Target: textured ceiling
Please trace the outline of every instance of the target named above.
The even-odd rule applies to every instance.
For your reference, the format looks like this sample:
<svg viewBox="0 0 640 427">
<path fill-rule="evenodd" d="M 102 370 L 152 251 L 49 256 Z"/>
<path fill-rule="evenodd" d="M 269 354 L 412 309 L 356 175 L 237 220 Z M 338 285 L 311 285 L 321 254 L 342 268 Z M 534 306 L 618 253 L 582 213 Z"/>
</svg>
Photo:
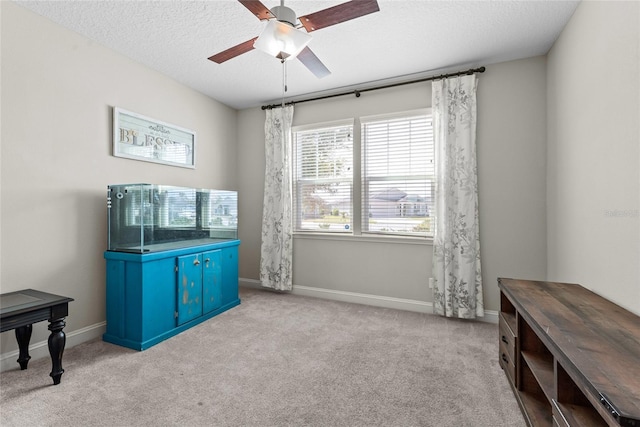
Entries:
<svg viewBox="0 0 640 427">
<path fill-rule="evenodd" d="M 378 0 L 379 12 L 313 32 L 309 46 L 333 74 L 319 80 L 296 59 L 287 63 L 287 99 L 301 98 L 308 94 L 325 93 L 370 86 L 374 83 L 404 80 L 472 67 L 545 54 L 555 41 L 575 10 L 578 1 L 448 1 Z M 127 56 L 231 107 L 240 109 L 278 101 L 282 98 L 283 69 L 279 61 L 256 49 L 219 65 L 206 59 L 211 55 L 259 35 L 265 25 L 236 0 L 193 1 L 15 1 L 20 5 L 48 18 L 57 23 Z M 344 1 L 291 0 L 284 3 L 300 16 L 339 4 Z M 262 0 L 268 8 L 281 4 L 278 0 Z"/>
</svg>

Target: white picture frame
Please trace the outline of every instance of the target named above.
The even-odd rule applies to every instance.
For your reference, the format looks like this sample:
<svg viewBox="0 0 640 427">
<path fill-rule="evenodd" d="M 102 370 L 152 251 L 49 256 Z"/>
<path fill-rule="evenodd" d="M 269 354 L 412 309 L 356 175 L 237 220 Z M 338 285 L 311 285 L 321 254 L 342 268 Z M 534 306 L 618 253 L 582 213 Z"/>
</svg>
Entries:
<svg viewBox="0 0 640 427">
<path fill-rule="evenodd" d="M 196 151 L 196 135 L 194 131 L 158 120 L 117 107 L 113 107 L 113 155 L 117 157 L 150 162 L 173 166 L 195 169 Z"/>
</svg>

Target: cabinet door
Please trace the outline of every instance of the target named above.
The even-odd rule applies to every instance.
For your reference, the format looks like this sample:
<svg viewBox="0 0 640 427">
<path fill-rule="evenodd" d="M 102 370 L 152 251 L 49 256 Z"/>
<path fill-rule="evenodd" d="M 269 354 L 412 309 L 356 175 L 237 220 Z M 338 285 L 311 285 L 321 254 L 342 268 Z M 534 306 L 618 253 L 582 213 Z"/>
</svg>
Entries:
<svg viewBox="0 0 640 427">
<path fill-rule="evenodd" d="M 233 246 L 231 247 L 227 247 L 222 250 L 222 260 L 223 264 L 222 279 L 222 296 L 224 305 L 236 302 L 239 302 L 238 285 L 238 246 Z"/>
<path fill-rule="evenodd" d="M 178 326 L 202 315 L 202 254 L 192 254 L 178 257 L 178 299 L 177 303 L 178 311 Z"/>
<path fill-rule="evenodd" d="M 222 303 L 221 251 L 218 250 L 202 253 L 203 263 L 203 313 L 208 313 L 221 307 Z"/>
</svg>

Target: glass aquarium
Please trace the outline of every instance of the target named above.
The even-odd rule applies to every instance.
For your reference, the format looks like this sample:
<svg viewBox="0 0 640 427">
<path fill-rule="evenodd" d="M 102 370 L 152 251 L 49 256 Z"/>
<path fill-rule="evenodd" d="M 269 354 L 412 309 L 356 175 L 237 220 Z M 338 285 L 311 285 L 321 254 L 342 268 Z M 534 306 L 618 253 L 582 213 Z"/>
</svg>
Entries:
<svg viewBox="0 0 640 427">
<path fill-rule="evenodd" d="M 108 251 L 147 253 L 237 239 L 237 192 L 224 190 L 203 189 L 151 184 L 123 184 L 108 186 L 107 200 L 108 212 Z"/>
</svg>

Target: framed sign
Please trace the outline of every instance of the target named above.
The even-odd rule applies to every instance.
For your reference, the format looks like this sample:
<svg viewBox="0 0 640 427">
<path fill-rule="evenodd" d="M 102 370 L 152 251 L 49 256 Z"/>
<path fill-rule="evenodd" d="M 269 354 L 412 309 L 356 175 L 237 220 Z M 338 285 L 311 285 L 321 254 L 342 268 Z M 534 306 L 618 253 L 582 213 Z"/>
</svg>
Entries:
<svg viewBox="0 0 640 427">
<path fill-rule="evenodd" d="M 196 139 L 195 132 L 138 114 L 114 107 L 113 112 L 113 152 L 114 156 L 169 165 L 195 169 L 195 145 Z"/>
</svg>

